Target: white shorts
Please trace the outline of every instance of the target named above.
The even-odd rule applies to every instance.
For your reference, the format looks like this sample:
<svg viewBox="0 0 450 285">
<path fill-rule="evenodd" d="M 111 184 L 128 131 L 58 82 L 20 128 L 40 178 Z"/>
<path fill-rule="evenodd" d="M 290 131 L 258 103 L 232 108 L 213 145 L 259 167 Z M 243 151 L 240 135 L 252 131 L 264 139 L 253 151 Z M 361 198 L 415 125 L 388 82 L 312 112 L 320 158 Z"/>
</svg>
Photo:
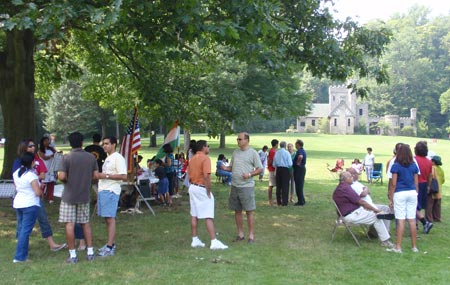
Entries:
<svg viewBox="0 0 450 285">
<path fill-rule="evenodd" d="M 214 197 L 211 191 L 211 198 L 208 197 L 206 188 L 192 184 L 191 183 L 189 187 L 190 209 L 190 213 L 192 217 L 196 217 L 199 219 L 204 219 L 209 218 L 214 219 Z"/>
<path fill-rule="evenodd" d="M 395 218 L 404 220 L 405 219 L 415 219 L 416 217 L 417 198 L 417 194 L 416 190 L 408 190 L 406 191 L 395 192 L 393 197 L 394 203 L 394 208 Z"/>
<path fill-rule="evenodd" d="M 273 186 L 276 187 L 276 171 L 271 172 L 270 170 L 269 173 L 269 186 Z"/>
</svg>

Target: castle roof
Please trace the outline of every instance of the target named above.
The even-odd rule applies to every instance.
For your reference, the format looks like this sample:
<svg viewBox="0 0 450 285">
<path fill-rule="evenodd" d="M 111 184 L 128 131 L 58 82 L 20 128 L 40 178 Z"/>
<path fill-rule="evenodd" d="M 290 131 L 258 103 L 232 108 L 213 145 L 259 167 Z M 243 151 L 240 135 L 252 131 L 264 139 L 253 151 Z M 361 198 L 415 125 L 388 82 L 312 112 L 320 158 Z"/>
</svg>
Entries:
<svg viewBox="0 0 450 285">
<path fill-rule="evenodd" d="M 330 113 L 330 104 L 321 104 L 315 103 L 317 104 L 312 104 L 311 113 L 306 116 L 309 117 L 317 117 L 319 118 L 328 117 Z"/>
</svg>

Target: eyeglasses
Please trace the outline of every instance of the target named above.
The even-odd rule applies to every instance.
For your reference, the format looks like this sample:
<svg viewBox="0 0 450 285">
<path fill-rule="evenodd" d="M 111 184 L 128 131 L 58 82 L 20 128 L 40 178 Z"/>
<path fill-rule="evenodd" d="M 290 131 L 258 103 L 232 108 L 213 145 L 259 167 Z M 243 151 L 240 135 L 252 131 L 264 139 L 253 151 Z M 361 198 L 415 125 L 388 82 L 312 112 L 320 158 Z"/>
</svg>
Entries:
<svg viewBox="0 0 450 285">
<path fill-rule="evenodd" d="M 28 148 L 35 147 L 34 143 L 33 145 L 28 145 Z"/>
</svg>

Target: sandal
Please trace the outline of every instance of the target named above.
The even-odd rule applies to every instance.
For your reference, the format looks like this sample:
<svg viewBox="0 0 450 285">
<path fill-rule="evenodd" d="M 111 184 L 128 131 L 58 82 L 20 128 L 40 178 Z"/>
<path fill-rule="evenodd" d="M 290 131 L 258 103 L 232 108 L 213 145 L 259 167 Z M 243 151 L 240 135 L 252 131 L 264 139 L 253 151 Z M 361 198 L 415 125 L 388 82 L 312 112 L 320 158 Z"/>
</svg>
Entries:
<svg viewBox="0 0 450 285">
<path fill-rule="evenodd" d="M 63 244 L 55 246 L 56 247 L 51 248 L 52 253 L 53 252 L 55 252 L 59 251 L 67 246 L 66 242 L 65 244 L 64 242 Z"/>
<path fill-rule="evenodd" d="M 233 240 L 233 242 L 237 242 L 245 240 L 245 238 L 243 235 L 242 237 L 238 236 Z"/>
</svg>

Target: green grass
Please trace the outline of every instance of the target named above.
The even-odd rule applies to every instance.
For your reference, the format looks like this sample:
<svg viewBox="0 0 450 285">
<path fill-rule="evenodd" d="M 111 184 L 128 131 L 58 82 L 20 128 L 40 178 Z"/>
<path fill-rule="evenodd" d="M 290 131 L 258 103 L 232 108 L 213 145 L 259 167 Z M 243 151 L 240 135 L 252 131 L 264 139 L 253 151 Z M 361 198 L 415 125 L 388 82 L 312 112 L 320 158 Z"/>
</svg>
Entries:
<svg viewBox="0 0 450 285">
<path fill-rule="evenodd" d="M 448 188 L 444 183 L 443 212 L 443 222 L 435 225 L 429 235 L 419 234 L 418 246 L 421 253 L 415 254 L 409 251 L 410 240 L 407 234 L 403 243 L 404 255 L 386 253 L 377 240 L 367 240 L 362 232 L 356 231 L 363 247 L 358 248 L 349 234 L 340 228 L 333 243 L 329 242 L 336 217 L 330 198 L 337 181 L 331 178 L 326 168 L 326 163 L 334 164 L 336 158 L 344 157 L 347 166 L 354 157 L 364 158 L 366 147 L 372 146 L 377 162 L 385 163 L 390 158 L 395 142 L 402 141 L 414 145 L 418 138 L 371 136 L 335 136 L 311 134 L 278 134 L 252 135 L 250 143 L 257 149 L 270 144 L 270 140 L 274 138 L 294 143 L 297 138 L 304 140 L 308 158 L 305 190 L 307 203 L 305 207 L 267 207 L 267 181 L 261 183 L 257 182 L 256 193 L 257 204 L 255 237 L 257 242 L 253 245 L 230 243 L 236 234 L 233 213 L 227 209 L 228 188 L 214 183 L 213 191 L 216 198 L 216 213 L 215 224 L 218 238 L 230 246 L 229 250 L 190 249 L 190 221 L 188 196 L 175 200 L 172 209 L 155 206 L 156 218 L 147 211 L 142 215 L 117 214 L 117 253 L 115 257 L 89 263 L 84 260 L 84 253 L 79 253 L 80 261 L 76 266 L 63 264 L 68 251 L 54 253 L 50 252 L 45 241 L 41 240 L 39 230 L 34 232 L 30 241 L 30 257 L 34 262 L 25 264 L 12 264 L 15 246 L 15 215 L 7 200 L 0 200 L 0 274 L 3 284 L 77 284 L 88 282 L 95 284 L 424 284 L 448 284 L 448 265 L 450 254 L 447 249 L 450 241 L 448 235 L 450 210 L 448 200 Z M 430 149 L 441 155 L 445 173 L 449 173 L 450 157 L 448 153 L 450 142 L 439 140 L 437 144 L 430 144 Z M 214 163 L 219 153 L 223 153 L 230 157 L 232 150 L 236 148 L 235 135 L 227 138 L 227 149 L 218 150 L 218 140 L 208 140 L 211 147 L 211 158 Z M 58 207 L 57 203 L 47 207 L 57 241 L 64 241 L 64 226 L 57 223 Z M 106 237 L 105 226 L 101 218 L 93 218 L 94 245 L 98 247 L 104 244 Z M 370 186 L 374 202 L 387 204 L 386 184 Z M 156 153 L 156 149 L 143 148 L 144 161 Z M 199 225 L 199 235 L 206 242 L 207 236 L 203 220 Z M 194 135 L 194 139 L 207 139 L 206 136 Z"/>
</svg>

